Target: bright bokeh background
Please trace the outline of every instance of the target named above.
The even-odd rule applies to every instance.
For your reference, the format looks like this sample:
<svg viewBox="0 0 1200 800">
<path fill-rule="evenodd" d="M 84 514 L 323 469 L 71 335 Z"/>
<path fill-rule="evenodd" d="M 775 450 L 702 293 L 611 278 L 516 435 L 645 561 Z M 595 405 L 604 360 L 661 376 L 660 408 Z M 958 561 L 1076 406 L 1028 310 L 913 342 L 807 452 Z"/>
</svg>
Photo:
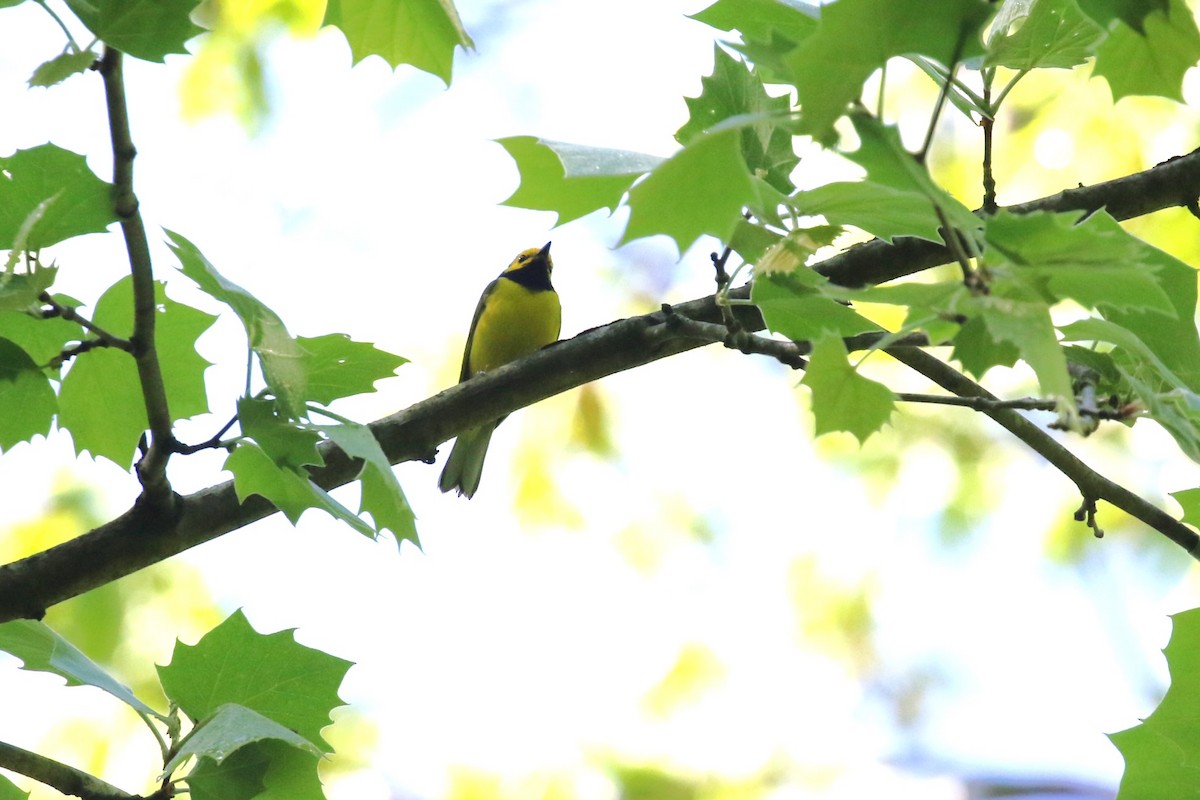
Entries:
<svg viewBox="0 0 1200 800">
<path fill-rule="evenodd" d="M 324 771 L 331 798 L 614 798 L 623 784 L 628 797 L 967 797 L 968 782 L 1112 790 L 1122 762 L 1104 736 L 1148 715 L 1164 687 L 1168 613 L 1196 605 L 1197 584 L 1185 558 L 1142 527 L 1104 508 L 1102 542 L 1070 519 L 1078 500 L 1067 480 L 966 411 L 908 409 L 864 447 L 836 435 L 813 443 L 804 392 L 780 365 L 711 347 L 573 391 L 515 415 L 496 434 L 481 492 L 470 502 L 436 492 L 437 467 L 408 463 L 396 469 L 417 514 L 424 550 L 370 541 L 314 513 L 294 528 L 274 517 L 52 611 L 48 621 L 152 698 L 152 663 L 167 663 L 176 636 L 190 643 L 238 606 L 261 631 L 296 628 L 299 641 L 354 661 L 328 738 L 340 751 Z M 366 422 L 452 384 L 477 294 L 519 249 L 553 239 L 565 335 L 712 291 L 708 241 L 681 256 L 656 238 L 616 248 L 624 220 L 598 214 L 552 231 L 553 216 L 498 206 L 516 188 L 516 169 L 493 139 L 518 134 L 667 155 L 711 61 L 715 31 L 687 18 L 706 2 L 462 1 L 459 9 L 478 51 L 457 58 L 454 85 L 371 58 L 351 69 L 348 47 L 336 32 L 263 44 L 271 111 L 254 134 L 231 114 L 184 121 L 180 88 L 192 60 L 126 65 L 140 196 L 147 225 L 181 231 L 223 272 L 278 311 L 295 334 L 347 333 L 412 359 L 394 378 L 337 409 Z M 1188 75 L 1190 110 L 1164 100 L 1110 101 L 1106 85 L 1080 71 L 1028 79 L 1014 94 L 998 133 L 1000 202 L 1016 202 L 1143 168 L 1198 145 L 1200 80 Z M 0 740 L 50 754 L 138 792 L 156 772 L 156 748 L 137 720 L 100 693 L 20 670 L 0 659 Z M 58 434 L 0 457 L 0 553 L 6 561 L 72 535 L 128 507 L 137 483 L 112 465 L 74 457 L 68 437 Z M 56 27 L 36 7 L 0 11 L 0 154 L 50 141 L 85 154 L 98 175 L 110 172 L 101 87 L 91 74 L 46 91 L 23 88 L 30 71 L 62 48 Z M 1162 432 L 1145 423 L 1071 443 L 1091 464 L 1157 503 L 1200 480 Z M 204 439 L 230 415 L 243 377 L 244 335 L 228 317 L 202 341 L 215 416 L 180 426 L 184 440 Z M 87 301 L 125 272 L 120 238 L 94 236 L 56 248 L 64 292 Z M 972 206 L 978 204 L 978 132 L 963 120 L 949 120 L 933 162 L 940 177 Z M 898 65 L 890 117 L 919 141 L 935 90 Z M 1134 224 L 1138 234 L 1200 265 L 1194 219 L 1173 211 Z M 216 454 L 175 460 L 172 479 L 186 493 L 223 479 Z M 156 268 L 174 296 L 217 310 L 187 285 L 160 244 Z M 1018 394 L 1029 390 L 1028 374 L 994 372 L 991 385 Z M 873 359 L 866 366 L 918 392 L 926 386 Z M 802 161 L 802 183 L 820 182 L 828 157 Z"/>
</svg>

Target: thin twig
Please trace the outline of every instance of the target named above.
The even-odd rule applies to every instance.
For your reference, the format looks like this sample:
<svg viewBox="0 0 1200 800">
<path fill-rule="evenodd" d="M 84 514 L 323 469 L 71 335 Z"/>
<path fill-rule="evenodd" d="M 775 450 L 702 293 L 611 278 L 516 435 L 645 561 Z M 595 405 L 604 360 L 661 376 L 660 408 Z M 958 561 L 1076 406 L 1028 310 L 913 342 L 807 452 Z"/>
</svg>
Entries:
<svg viewBox="0 0 1200 800">
<path fill-rule="evenodd" d="M 59 303 L 47 292 L 43 292 L 39 297 L 39 302 L 49 307 L 42 312 L 43 318 L 57 317 L 76 323 L 95 336 L 105 346 L 132 352 L 133 348 L 132 342 L 116 335 L 96 325 L 89 319 L 78 313 L 76 308 Z"/>
<path fill-rule="evenodd" d="M 174 446 L 171 417 L 155 343 L 156 302 L 151 257 L 133 186 L 133 163 L 136 153 L 131 137 L 122 70 L 122 53 L 106 45 L 100 64 L 105 89 L 114 161 L 114 206 L 124 234 L 133 280 L 134 306 L 134 324 L 131 339 L 151 435 L 150 448 L 138 465 L 138 475 L 143 487 L 144 499 L 154 507 L 165 507 L 173 495 L 166 476 L 166 465 Z"/>
<path fill-rule="evenodd" d="M 1075 483 L 1086 505 L 1102 499 L 1140 520 L 1180 546 L 1194 558 L 1200 560 L 1200 535 L 1152 504 L 1093 470 L 1050 436 L 1015 410 L 1001 407 L 986 407 L 979 409 L 1009 431 Z M 982 387 L 932 355 L 914 347 L 888 347 L 887 353 L 948 391 L 961 397 L 979 397 L 994 401 L 998 400 Z M 1088 524 L 1097 531 L 1093 516 Z"/>
<path fill-rule="evenodd" d="M 994 215 L 998 209 L 996 197 L 996 186 L 993 170 L 993 138 L 995 109 L 991 106 L 991 91 L 995 70 L 984 70 L 983 77 L 983 98 L 991 115 L 983 117 L 980 123 L 983 135 L 982 172 L 983 195 L 982 206 L 983 213 L 987 215 Z"/>
<path fill-rule="evenodd" d="M 964 29 L 958 36 L 950 63 L 947 70 L 947 78 L 943 83 L 929 123 L 924 142 L 916 157 L 919 163 L 924 163 L 931 147 L 940 115 L 948 98 L 954 74 L 959 63 L 966 39 L 966 33 Z"/>
</svg>

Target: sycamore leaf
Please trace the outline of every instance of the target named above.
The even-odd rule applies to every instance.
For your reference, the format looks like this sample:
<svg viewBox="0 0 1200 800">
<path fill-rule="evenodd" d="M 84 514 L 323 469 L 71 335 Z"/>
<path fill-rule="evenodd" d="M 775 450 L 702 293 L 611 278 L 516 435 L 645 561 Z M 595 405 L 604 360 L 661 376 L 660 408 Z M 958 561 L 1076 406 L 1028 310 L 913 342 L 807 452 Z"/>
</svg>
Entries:
<svg viewBox="0 0 1200 800">
<path fill-rule="evenodd" d="M 817 436 L 834 431 L 848 431 L 862 443 L 887 422 L 894 408 L 894 395 L 886 386 L 862 376 L 848 363 L 846 349 L 840 337 L 827 334 L 815 343 L 802 382 L 812 391 L 812 408 Z"/>
<path fill-rule="evenodd" d="M 181 272 L 196 282 L 201 290 L 230 307 L 241 320 L 246 330 L 250 347 L 259 358 L 264 379 L 286 414 L 295 417 L 303 416 L 307 385 L 306 361 L 302 347 L 289 333 L 278 315 L 246 290 L 221 275 L 195 245 L 179 234 L 166 230 L 169 245 L 179 259 Z"/>
<path fill-rule="evenodd" d="M 89 69 L 97 61 L 97 55 L 89 49 L 77 52 L 68 51 L 38 66 L 29 80 L 29 86 L 34 87 L 49 87 L 62 82 L 73 75 L 81 73 Z"/>
<path fill-rule="evenodd" d="M 291 629 L 266 635 L 256 632 L 239 609 L 192 646 L 177 642 L 169 665 L 157 667 L 165 695 L 195 722 L 214 716 L 223 705 L 230 703 L 241 705 L 292 731 L 325 752 L 330 750 L 320 731 L 330 723 L 329 715 L 332 709 L 344 704 L 337 692 L 351 662 L 297 643 Z"/>
<path fill-rule="evenodd" d="M 157 712 L 137 698 L 130 689 L 119 682 L 60 635 L 40 621 L 24 619 L 0 624 L 0 650 L 15 656 L 23 662 L 23 669 L 51 673 L 64 678 L 69 686 L 89 685 L 101 689 L 143 714 L 161 717 Z"/>
<path fill-rule="evenodd" d="M 713 75 L 701 79 L 703 93 L 698 97 L 685 99 L 689 112 L 689 119 L 674 136 L 684 147 L 724 120 L 744 114 L 761 115 L 761 121 L 741 128 L 742 156 L 751 172 L 782 192 L 789 192 L 794 188 L 789 177 L 799 161 L 792 144 L 793 134 L 779 123 L 790 112 L 790 101 L 785 97 L 771 97 L 766 93 L 762 80 L 749 65 L 732 57 L 718 45 L 715 49 Z"/>
<path fill-rule="evenodd" d="M 0 338 L 0 452 L 6 452 L 19 442 L 31 440 L 35 435 L 48 435 L 57 407 L 57 399 L 48 378 L 33 360 L 26 351 L 8 339 Z"/>
<path fill-rule="evenodd" d="M 673 239 L 682 254 L 701 236 L 707 234 L 726 242 L 736 229 L 743 208 L 755 200 L 755 189 L 741 153 L 741 132 L 734 123 L 727 127 L 721 126 L 700 136 L 685 148 L 657 167 L 629 191 L 630 218 L 621 242 L 656 234 L 665 234 Z"/>
<path fill-rule="evenodd" d="M 25 311 L 36 307 L 41 293 L 47 290 L 53 284 L 57 274 L 57 267 L 38 266 L 30 272 L 6 272 L 0 275 L 0 311 Z"/>
<path fill-rule="evenodd" d="M 239 398 L 237 405 L 237 417 L 243 434 L 252 439 L 278 466 L 299 472 L 301 468 L 312 465 L 321 466 L 324 462 L 317 448 L 321 438 L 317 431 L 303 425 L 298 425 L 291 420 L 276 414 L 276 403 L 270 399 Z"/>
<path fill-rule="evenodd" d="M 519 188 L 501 204 L 514 207 L 551 211 L 558 214 L 557 225 L 579 218 L 599 209 L 614 210 L 625 193 L 637 178 L 659 165 L 664 159 L 634 152 L 588 147 L 539 139 L 527 136 L 517 136 L 496 140 L 515 161 L 521 177 Z"/>
<path fill-rule="evenodd" d="M 1185 73 L 1200 60 L 1200 34 L 1194 17 L 1184 0 L 1170 0 L 1169 11 L 1155 10 L 1143 17 L 1144 34 L 1124 24 L 1117 25 L 1097 50 L 1093 75 L 1106 78 L 1115 100 L 1134 95 L 1156 95 L 1183 102 L 1182 86 Z"/>
<path fill-rule="evenodd" d="M 183 54 L 187 52 L 184 46 L 189 39 L 203 32 L 189 17 L 199 0 L 66 0 L 67 4 L 80 20 L 98 39 L 115 48 L 137 58 L 162 63 L 168 54 Z"/>
<path fill-rule="evenodd" d="M 17 311 L 0 311 L 0 338 L 8 339 L 26 352 L 36 365 L 43 367 L 62 352 L 67 343 L 80 340 L 83 329 L 79 324 L 59 317 L 41 318 Z M 74 305 L 64 300 L 63 296 L 56 296 L 57 302 Z"/>
<path fill-rule="evenodd" d="M 817 339 L 828 333 L 843 337 L 879 329 L 878 325 L 860 315 L 848 306 L 821 293 L 819 288 L 827 281 L 809 268 L 801 268 L 789 274 L 771 274 L 756 278 L 752 287 L 751 299 L 759 308 L 770 331 L 784 335 L 794 341 L 808 341 Z"/>
<path fill-rule="evenodd" d="M 991 15 L 992 7 L 984 0 L 942 0 L 932 14 L 928 0 L 840 0 L 822 7 L 818 29 L 786 57 L 797 90 L 802 111 L 802 129 L 820 140 L 827 139 L 834 123 L 861 93 L 863 83 L 892 56 L 920 54 L 947 65 L 957 55 L 961 61 L 983 54 L 979 31 Z"/>
<path fill-rule="evenodd" d="M 1157 251 L 1141 240 L 1129 234 L 1106 212 L 1100 210 L 1079 223 L 1079 212 L 1018 214 L 1002 211 L 987 219 L 986 240 L 987 244 L 986 261 L 990 270 L 1011 269 L 1014 275 L 1038 285 L 1055 300 L 1072 299 L 1086 307 L 1122 311 L 1145 310 L 1175 317 L 1176 311 L 1158 278 Z"/>
<path fill-rule="evenodd" d="M 955 335 L 952 357 L 961 363 L 965 371 L 977 379 L 981 379 L 988 370 L 995 366 L 1012 367 L 1020 356 L 1020 351 L 1011 341 L 993 336 L 982 316 L 969 319 Z"/>
<path fill-rule="evenodd" d="M 239 501 L 256 494 L 270 501 L 295 525 L 306 509 L 315 508 L 325 511 L 336 519 L 342 520 L 365 536 L 375 537 L 374 529 L 317 485 L 302 471 L 278 465 L 262 448 L 244 441 L 225 459 L 224 468 L 234 474 L 234 485 Z"/>
<path fill-rule="evenodd" d="M 1169 493 L 1171 497 L 1179 503 L 1183 510 L 1181 521 L 1194 527 L 1200 528 L 1200 487 L 1198 487 Z"/>
<path fill-rule="evenodd" d="M 1003 286 L 996 286 L 990 295 L 970 298 L 965 304 L 968 317 L 980 316 L 994 342 L 1008 342 L 1016 347 L 1021 357 L 1032 368 L 1038 379 L 1042 394 L 1057 401 L 1065 414 L 1073 420 L 1076 414 L 1073 386 L 1067 367 L 1065 353 L 1058 341 L 1047 304 L 1016 289 L 1010 292 Z"/>
<path fill-rule="evenodd" d="M 186 775 L 191 800 L 325 800 L 317 769 L 319 759 L 307 751 L 274 739 L 265 739 L 243 746 L 218 765 L 210 759 L 203 759 Z"/>
<path fill-rule="evenodd" d="M 50 144 L 43 144 L 0 159 L 0 249 L 11 249 L 27 217 L 46 201 L 54 198 L 53 202 L 46 204 L 37 220 L 28 231 L 23 245 L 25 249 L 36 250 L 78 235 L 103 231 L 117 219 L 111 200 L 111 186 L 96 176 L 89 168 L 83 156 Z"/>
<path fill-rule="evenodd" d="M 14 784 L 7 778 L 0 774 L 0 800 L 28 800 L 30 793 L 21 789 Z M 4 5 L 0 2 L 0 6 Z"/>
<path fill-rule="evenodd" d="M 392 376 L 401 365 L 408 363 L 408 359 L 381 350 L 371 343 L 353 341 L 347 335 L 336 333 L 314 338 L 296 337 L 303 352 L 307 377 L 305 395 L 308 400 L 327 405 L 336 399 L 374 391 L 375 382 Z"/>
<path fill-rule="evenodd" d="M 324 426 L 319 428 L 348 455 L 363 460 L 363 466 L 358 476 L 362 486 L 360 513 L 370 513 L 377 533 L 389 528 L 399 542 L 405 539 L 420 547 L 415 524 L 415 515 L 377 439 L 368 426 L 346 422 L 335 426 Z"/>
<path fill-rule="evenodd" d="M 1139 33 L 1144 33 L 1143 19 L 1155 10 L 1166 13 L 1169 8 L 1169 0 L 1076 0 L 1081 9 L 1106 30 L 1111 30 L 1113 22 L 1118 19 Z"/>
<path fill-rule="evenodd" d="M 324 24 L 339 27 L 349 43 L 355 64 L 372 55 L 378 55 L 394 68 L 402 64 L 408 64 L 441 78 L 448 87 L 451 81 L 455 47 L 471 49 L 475 46 L 466 31 L 451 0 L 328 0 Z"/>
<path fill-rule="evenodd" d="M 719 0 L 691 17 L 696 20 L 726 32 L 739 31 L 744 39 L 768 40 L 775 36 L 782 36 L 797 44 L 817 29 L 818 20 L 816 8 L 789 0 Z"/>
<path fill-rule="evenodd" d="M 190 758 L 207 758 L 218 764 L 243 747 L 267 739 L 277 740 L 318 756 L 322 755 L 321 749 L 304 737 L 275 721 L 243 705 L 230 702 L 221 705 L 207 717 L 200 719 L 180 744 L 174 755 L 164 767 L 163 776 L 170 776 L 180 766 Z"/>
<path fill-rule="evenodd" d="M 1106 30 L 1080 10 L 1076 0 L 1036 0 L 1017 3 L 1009 0 L 1002 8 L 993 24 L 993 33 L 988 42 L 984 66 L 1000 66 L 1023 71 L 1039 68 L 1073 68 L 1094 55 L 1096 47 L 1106 36 Z"/>
<path fill-rule="evenodd" d="M 835 182 L 795 193 L 792 197 L 796 207 L 806 214 L 821 215 L 832 225 L 852 225 L 889 242 L 898 236 L 916 236 L 933 241 L 939 241 L 939 223 L 928 199 L 919 193 L 901 190 L 868 181 L 854 182 Z"/>
<path fill-rule="evenodd" d="M 1200 608 L 1172 615 L 1172 634 L 1164 651 L 1171 677 L 1170 686 L 1156 709 L 1139 725 L 1108 736 L 1125 759 L 1125 770 L 1116 800 L 1139 800 L 1143 798 L 1169 798 L 1176 800 L 1200 797 L 1200 739 L 1196 732 L 1200 717 L 1200 631 Z"/>
</svg>

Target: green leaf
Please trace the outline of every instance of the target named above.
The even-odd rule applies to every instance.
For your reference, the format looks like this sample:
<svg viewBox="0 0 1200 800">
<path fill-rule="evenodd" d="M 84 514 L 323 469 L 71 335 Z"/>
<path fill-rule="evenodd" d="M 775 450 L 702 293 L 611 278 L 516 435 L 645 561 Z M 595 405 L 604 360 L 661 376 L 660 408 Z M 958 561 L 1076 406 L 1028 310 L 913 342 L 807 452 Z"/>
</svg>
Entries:
<svg viewBox="0 0 1200 800">
<path fill-rule="evenodd" d="M 792 132 L 779 124 L 790 112 L 790 101 L 785 97 L 771 97 L 765 91 L 762 80 L 748 65 L 734 58 L 718 45 L 715 49 L 713 75 L 701 79 L 703 93 L 697 98 L 685 98 L 689 111 L 689 121 L 676 132 L 675 139 L 686 146 L 724 120 L 744 114 L 758 115 L 762 121 L 741 128 L 741 146 L 743 159 L 750 171 L 781 192 L 790 192 L 794 188 L 789 177 L 799 161 L 792 144 Z"/>
<path fill-rule="evenodd" d="M 185 42 L 204 31 L 191 20 L 190 16 L 199 0 L 66 0 L 67 4 L 80 20 L 103 42 L 134 57 L 155 62 L 163 62 L 167 54 L 186 54 Z"/>
<path fill-rule="evenodd" d="M 894 408 L 894 395 L 886 386 L 862 376 L 848 363 L 846 349 L 840 337 L 827 335 L 816 341 L 801 383 L 809 387 L 812 393 L 812 407 L 815 423 L 815 434 L 819 436 L 832 431 L 848 431 L 862 443 L 887 422 Z"/>
<path fill-rule="evenodd" d="M 448 86 L 451 81 L 455 47 L 471 49 L 475 46 L 466 31 L 451 0 L 328 0 L 324 24 L 338 27 L 344 34 L 350 46 L 354 65 L 371 55 L 379 55 L 393 68 L 403 64 L 408 64 L 441 78 Z"/>
<path fill-rule="evenodd" d="M 978 380 L 993 366 L 1012 367 L 1020 356 L 1020 350 L 1010 341 L 994 337 L 982 317 L 976 317 L 968 320 L 961 328 L 955 337 L 952 357 L 960 363 L 967 372 Z"/>
<path fill-rule="evenodd" d="M 60 414 L 59 425 L 70 430 L 77 452 L 88 450 L 95 456 L 108 458 L 126 469 L 132 464 L 138 440 L 148 426 L 141 386 L 133 356 L 123 351 L 110 348 L 98 348 L 77 357 L 66 372 L 59 395 Z M 191 417 L 209 411 L 203 375 L 210 364 L 195 351 L 195 341 L 216 320 L 211 315 L 169 299 L 161 283 L 156 283 L 156 318 L 155 341 L 169 407 L 174 419 Z M 109 288 L 96 303 L 93 323 L 115 335 L 128 339 L 133 329 L 133 300 L 132 277 L 125 277 Z M 95 400 L 102 397 L 106 401 L 101 405 Z"/>
<path fill-rule="evenodd" d="M 1084 12 L 1094 19 L 1105 30 L 1111 30 L 1113 21 L 1118 19 L 1139 33 L 1144 33 L 1143 19 L 1155 9 L 1166 13 L 1169 8 L 1169 0 L 1078 0 L 1078 4 Z"/>
<path fill-rule="evenodd" d="M 821 215 L 830 223 L 836 225 L 852 225 L 889 242 L 898 236 L 916 236 L 933 241 L 940 241 L 939 223 L 928 199 L 920 194 L 866 181 L 856 182 L 834 182 L 809 190 L 797 192 L 793 197 L 796 207 L 806 214 Z"/>
<path fill-rule="evenodd" d="M 81 73 L 89 69 L 97 61 L 97 55 L 89 49 L 77 52 L 67 51 L 37 67 L 29 80 L 29 86 L 34 87 L 49 87 L 62 82 L 73 75 Z"/>
<path fill-rule="evenodd" d="M 226 459 L 224 468 L 233 473 L 235 490 L 240 502 L 255 494 L 262 496 L 278 508 L 295 525 L 303 512 L 311 508 L 322 509 L 335 518 L 346 522 L 363 535 L 374 538 L 376 530 L 311 481 L 305 472 L 280 466 L 261 447 L 243 441 Z"/>
<path fill-rule="evenodd" d="M 203 759 L 187 776 L 188 787 L 191 791 L 191 800 L 326 800 L 317 772 L 318 758 L 309 753 L 279 741 L 269 739 L 245 745 L 219 765 L 208 759 Z"/>
<path fill-rule="evenodd" d="M 816 30 L 818 21 L 816 12 L 813 7 L 791 0 L 719 0 L 691 17 L 696 20 L 726 32 L 739 31 L 744 39 L 769 40 L 775 36 L 782 36 L 796 44 Z"/>
<path fill-rule="evenodd" d="M 1180 504 L 1183 510 L 1181 521 L 1194 527 L 1200 528 L 1200 487 L 1168 493 Z"/>
<path fill-rule="evenodd" d="M 0 311 L 0 338 L 8 339 L 26 352 L 37 366 L 44 367 L 54 358 L 60 354 L 67 343 L 79 340 L 83 329 L 78 324 L 58 317 L 40 318 L 22 312 L 10 311 Z"/>
<path fill-rule="evenodd" d="M 661 164 L 664 159 L 639 153 L 555 142 L 527 136 L 516 136 L 496 140 L 516 162 L 521 178 L 519 187 L 502 205 L 558 213 L 558 226 L 600 209 L 614 210 L 625 193 L 637 178 Z"/>
<path fill-rule="evenodd" d="M 246 745 L 268 739 L 281 741 L 293 747 L 308 751 L 319 758 L 323 751 L 310 741 L 292 730 L 248 707 L 235 703 L 226 703 L 221 705 L 210 715 L 199 720 L 164 768 L 164 775 L 169 775 L 190 758 L 207 758 L 218 764 Z"/>
<path fill-rule="evenodd" d="M 48 378 L 24 350 L 12 341 L 0 337 L 0 452 L 8 451 L 19 442 L 31 440 L 35 435 L 48 435 L 57 407 L 57 399 Z"/>
<path fill-rule="evenodd" d="M 1105 211 L 1099 211 L 1078 223 L 1079 212 L 1018 214 L 1002 211 L 987 219 L 985 260 L 992 271 L 1009 270 L 1021 279 L 1035 283 L 1056 300 L 1073 299 L 1085 307 L 1121 311 L 1147 310 L 1173 317 L 1177 313 L 1158 276 L 1158 251 L 1125 231 Z"/>
<path fill-rule="evenodd" d="M 24 245 L 25 249 L 36 250 L 78 235 L 103 231 L 117 219 L 111 199 L 111 186 L 97 177 L 88 167 L 83 156 L 48 143 L 25 150 L 18 150 L 11 156 L 0 159 L 0 249 L 9 249 L 17 240 L 22 224 L 42 203 L 53 198 L 29 232 Z"/>
<path fill-rule="evenodd" d="M 0 312 L 9 311 L 24 312 L 40 308 L 39 296 L 54 283 L 57 275 L 57 267 L 37 266 L 29 272 L 7 272 L 0 274 Z"/>
<path fill-rule="evenodd" d="M 419 548 L 420 544 L 415 525 L 415 515 L 385 455 L 370 428 L 361 424 L 347 422 L 336 426 L 324 426 L 319 428 L 350 457 L 363 460 L 363 467 L 358 476 L 362 486 L 360 513 L 369 513 L 374 521 L 377 533 L 386 528 L 392 531 L 398 543 L 406 538 Z"/>
<path fill-rule="evenodd" d="M 320 731 L 330 723 L 329 715 L 332 709 L 344 704 L 336 692 L 352 662 L 297 643 L 291 630 L 262 634 L 254 630 L 239 609 L 192 647 L 177 641 L 170 665 L 157 667 L 165 695 L 195 722 L 211 717 L 226 703 L 241 705 L 294 732 L 326 752 L 330 750 Z"/>
<path fill-rule="evenodd" d="M 201 290 L 233 309 L 245 326 L 250 347 L 258 357 L 266 383 L 287 414 L 293 417 L 301 417 L 305 413 L 304 400 L 308 391 L 305 354 L 303 348 L 289 333 L 278 315 L 243 288 L 222 276 L 194 245 L 180 234 L 166 230 L 169 245 L 179 259 L 183 273 L 197 283 Z"/>
<path fill-rule="evenodd" d="M 783 335 L 794 341 L 811 341 L 832 333 L 842 337 L 880 329 L 878 325 L 860 315 L 847 305 L 824 295 L 819 290 L 826 280 L 808 268 L 801 268 L 792 273 L 764 275 L 754 280 L 750 299 L 759 307 L 769 330 Z"/>
<path fill-rule="evenodd" d="M 1185 73 L 1200 60 L 1200 32 L 1191 11 L 1183 0 L 1170 0 L 1169 14 L 1163 10 L 1155 10 L 1144 17 L 1144 35 L 1126 25 L 1117 25 L 1098 49 L 1093 75 L 1107 79 L 1115 101 L 1133 95 L 1156 95 L 1183 102 L 1182 86 Z"/>
<path fill-rule="evenodd" d="M 1072 421 L 1075 417 L 1075 402 L 1072 382 L 1068 373 L 1066 357 L 1058 341 L 1047 304 L 1016 289 L 1010 292 L 1006 287 L 996 287 L 990 295 L 972 298 L 967 304 L 969 317 L 979 316 L 987 327 L 988 333 L 995 342 L 1007 342 L 1015 345 L 1022 359 L 1027 362 L 1037 376 L 1042 394 L 1057 401 L 1064 412 Z"/>
<path fill-rule="evenodd" d="M 656 234 L 668 234 L 675 242 L 681 254 L 701 236 L 707 234 L 725 242 L 731 237 L 741 217 L 742 209 L 755 199 L 755 190 L 741 153 L 741 135 L 737 127 L 730 126 L 711 131 L 703 135 L 656 168 L 629 191 L 630 218 L 621 242 Z"/>
<path fill-rule="evenodd" d="M 958 54 L 960 61 L 983 54 L 979 31 L 991 15 L 991 6 L 984 0 L 942 0 L 933 14 L 927 0 L 840 0 L 823 6 L 818 29 L 786 57 L 797 90 L 802 111 L 802 129 L 820 140 L 827 139 L 834 123 L 859 96 L 864 82 L 892 56 L 920 54 L 947 65 Z"/>
<path fill-rule="evenodd" d="M 983 228 L 982 220 L 934 182 L 927 169 L 905 150 L 896 127 L 883 125 L 866 114 L 853 114 L 852 119 L 860 140 L 859 149 L 842 155 L 867 171 L 863 190 L 857 200 L 858 206 L 847 205 L 837 211 L 843 215 L 849 210 L 854 211 L 858 221 L 850 223 L 868 230 L 866 224 L 883 230 L 891 236 L 907 234 L 939 242 L 943 240 L 937 229 L 943 225 L 938 210 L 957 231 L 972 238 Z M 885 210 L 870 208 L 867 196 L 876 186 L 885 188 L 882 193 L 896 203 L 895 212 L 889 217 Z M 847 204 L 846 189 L 840 195 L 816 195 L 827 201 L 840 200 Z"/>
<path fill-rule="evenodd" d="M 1142 800 L 1146 798 L 1178 800 L 1200 797 L 1200 738 L 1196 733 L 1200 715 L 1200 638 L 1200 609 L 1191 609 L 1172 616 L 1172 635 L 1164 651 L 1171 677 L 1171 684 L 1159 705 L 1140 725 L 1109 735 L 1110 739 L 1122 754 L 1126 764 L 1116 800 Z"/>
<path fill-rule="evenodd" d="M 374 382 L 393 376 L 401 365 L 408 363 L 407 359 L 379 349 L 371 343 L 352 341 L 348 335 L 336 333 L 314 338 L 296 337 L 304 354 L 307 377 L 306 396 L 308 400 L 327 405 L 336 399 L 374 391 Z"/>
<path fill-rule="evenodd" d="M 324 462 L 317 448 L 321 438 L 316 430 L 294 423 L 289 419 L 278 415 L 276 403 L 268 399 L 240 398 L 237 404 L 237 416 L 243 434 L 249 437 L 279 466 L 301 474 L 301 468 L 312 465 L 322 466 Z"/>
<path fill-rule="evenodd" d="M 1073 68 L 1094 55 L 1097 45 L 1106 38 L 1106 30 L 1080 10 L 1077 0 L 1036 0 L 1017 3 L 1010 0 L 1002 8 L 993 24 L 993 33 L 989 40 L 984 66 L 999 66 L 1025 71 L 1037 68 Z"/>
<path fill-rule="evenodd" d="M 30 793 L 19 788 L 7 778 L 0 774 L 0 800 L 28 800 Z M 4 5 L 0 2 L 0 6 Z"/>
<path fill-rule="evenodd" d="M 64 678 L 69 686 L 87 685 L 99 688 L 129 705 L 140 713 L 157 717 L 161 715 L 137 698 L 129 688 L 120 683 L 65 639 L 40 621 L 25 619 L 0 624 L 0 649 L 20 659 L 24 669 L 51 673 Z"/>
</svg>

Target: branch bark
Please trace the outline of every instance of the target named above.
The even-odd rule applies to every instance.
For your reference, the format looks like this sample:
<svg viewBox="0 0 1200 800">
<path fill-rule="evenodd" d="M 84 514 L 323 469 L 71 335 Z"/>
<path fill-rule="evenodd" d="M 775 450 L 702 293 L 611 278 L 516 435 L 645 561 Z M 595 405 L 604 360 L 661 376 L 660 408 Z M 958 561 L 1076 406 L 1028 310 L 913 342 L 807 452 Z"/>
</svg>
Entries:
<svg viewBox="0 0 1200 800">
<path fill-rule="evenodd" d="M 0 767 L 29 777 L 65 795 L 79 797 L 85 800 L 137 800 L 137 796 L 123 791 L 85 772 L 40 755 L 0 741 Z"/>
<path fill-rule="evenodd" d="M 391 463 L 433 459 L 438 445 L 462 431 L 593 380 L 711 343 L 711 339 L 681 336 L 661 310 L 592 329 L 497 370 L 452 387 L 371 425 Z M 139 504 L 116 519 L 66 543 L 0 567 L 0 622 L 18 618 L 40 618 L 47 607 L 129 574 L 274 513 L 276 509 L 262 498 L 252 497 L 240 505 L 230 481 L 181 498 L 171 509 Z M 1040 209 L 1092 211 L 1103 206 L 1121 220 L 1169 207 L 1192 205 L 1200 194 L 1200 150 L 1140 173 L 1090 187 L 1069 190 L 1008 209 L 1021 214 Z M 895 244 L 874 241 L 853 248 L 818 265 L 817 269 L 839 284 L 857 286 L 912 274 L 950 260 L 946 248 L 918 240 L 897 239 Z M 330 444 L 323 448 L 327 466 L 312 472 L 313 481 L 328 490 L 353 480 L 361 466 Z M 724 324 L 715 299 L 711 296 L 673 306 L 674 313 L 698 322 Z M 1080 490 L 1123 507 L 1122 502 L 1142 501 L 1116 485 Z M 755 308 L 741 305 L 734 307 L 741 327 L 749 333 L 763 329 L 763 321 Z M 1152 527 L 1180 525 L 1166 514 L 1159 512 Z M 730 292 L 730 297 L 746 299 L 750 289 L 744 286 Z M 1191 536 L 1179 543 L 1192 552 Z"/>
</svg>

